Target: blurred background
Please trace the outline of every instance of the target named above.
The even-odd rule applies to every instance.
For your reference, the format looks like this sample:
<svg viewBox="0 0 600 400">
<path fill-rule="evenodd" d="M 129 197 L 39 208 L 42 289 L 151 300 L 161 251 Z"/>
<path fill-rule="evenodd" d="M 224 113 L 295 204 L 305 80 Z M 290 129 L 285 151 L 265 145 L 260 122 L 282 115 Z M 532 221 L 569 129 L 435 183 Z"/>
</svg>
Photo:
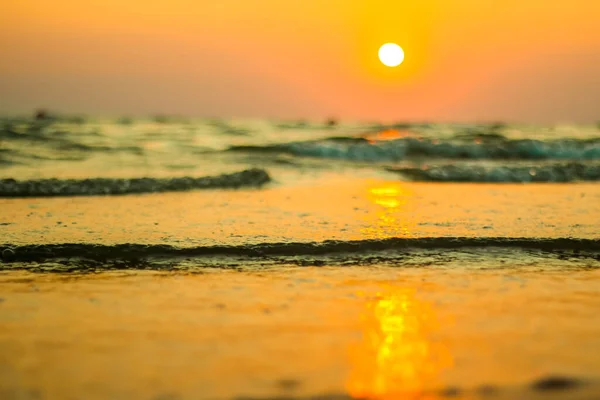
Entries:
<svg viewBox="0 0 600 400">
<path fill-rule="evenodd" d="M 330 1 L 306 0 L 221 0 L 217 2 L 202 0 L 88 0 L 81 2 L 66 0 L 4 0 L 0 14 L 0 111 L 7 114 L 30 113 L 32 109 L 45 108 L 62 113 L 80 113 L 98 115 L 137 115 L 162 114 L 203 117 L 300 118 L 320 119 L 332 116 L 353 120 L 497 121 L 545 123 L 590 123 L 599 120 L 600 86 L 600 3 L 596 0 L 432 0 L 412 1 L 384 0 Z M 407 58 L 399 68 L 384 67 L 377 58 L 377 49 L 385 42 L 396 42 L 404 48 Z"/>
</svg>

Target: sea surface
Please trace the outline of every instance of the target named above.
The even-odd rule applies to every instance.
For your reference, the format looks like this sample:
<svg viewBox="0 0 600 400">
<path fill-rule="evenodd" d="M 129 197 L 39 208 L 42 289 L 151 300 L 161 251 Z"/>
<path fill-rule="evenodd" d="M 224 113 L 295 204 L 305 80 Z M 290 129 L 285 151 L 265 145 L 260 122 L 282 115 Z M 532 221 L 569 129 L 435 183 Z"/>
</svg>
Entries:
<svg viewBox="0 0 600 400">
<path fill-rule="evenodd" d="M 331 174 L 380 176 L 386 170 L 399 181 L 420 182 L 514 182 L 519 183 L 542 182 L 576 182 L 600 180 L 600 127 L 561 125 L 552 127 L 496 124 L 403 124 L 349 123 L 330 121 L 325 123 L 228 120 L 209 119 L 191 120 L 158 118 L 154 120 L 66 119 L 35 120 L 14 118 L 1 119 L 0 138 L 1 142 L 0 163 L 3 177 L 19 179 L 151 178 L 155 179 L 228 173 L 253 167 L 268 169 L 281 185 L 293 185 L 307 177 Z"/>
<path fill-rule="evenodd" d="M 0 398 L 65 399 L 384 399 L 500 398 L 505 399 L 595 399 L 600 393 L 600 318 L 600 126 L 563 125 L 379 123 L 212 119 L 156 118 L 4 117 L 0 126 Z"/>
<path fill-rule="evenodd" d="M 397 242 L 428 247 L 467 246 L 463 238 L 491 239 L 493 244 L 507 239 L 524 238 L 517 247 L 576 247 L 598 249 L 600 209 L 600 129 L 596 126 L 536 126 L 493 124 L 405 124 L 347 123 L 330 120 L 323 123 L 204 119 L 194 120 L 160 117 L 149 119 L 88 119 L 75 117 L 42 119 L 4 118 L 0 132 L 0 226 L 6 246 L 65 244 L 97 245 L 134 244 L 205 248 L 259 246 L 256 251 L 287 252 L 301 254 L 316 246 L 323 252 L 330 246 L 359 245 L 368 250 L 384 239 L 393 239 L 387 247 L 397 246 Z M 15 253 L 15 258 L 28 253 L 24 250 Z M 573 239 L 588 240 L 575 245 Z M 145 249 L 150 254 L 159 247 Z"/>
</svg>

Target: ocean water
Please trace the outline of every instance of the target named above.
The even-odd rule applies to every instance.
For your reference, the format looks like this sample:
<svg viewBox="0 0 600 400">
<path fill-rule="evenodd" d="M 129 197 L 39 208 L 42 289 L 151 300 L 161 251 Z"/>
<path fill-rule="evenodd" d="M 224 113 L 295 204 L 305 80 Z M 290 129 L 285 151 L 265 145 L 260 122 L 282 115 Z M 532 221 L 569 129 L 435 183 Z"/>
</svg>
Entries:
<svg viewBox="0 0 600 400">
<path fill-rule="evenodd" d="M 545 127 L 493 124 L 484 125 L 448 124 L 396 124 L 340 123 L 318 124 L 305 122 L 281 123 L 271 121 L 205 120 L 112 120 L 108 119 L 31 121 L 27 119 L 5 118 L 0 129 L 2 177 L 26 180 L 48 178 L 157 178 L 221 174 L 254 167 L 267 169 L 276 176 L 295 171 L 297 176 L 344 172 L 351 175 L 370 169 L 373 176 L 391 170 L 399 181 L 480 182 L 575 182 L 600 180 L 600 129 L 595 126 L 564 126 Z M 279 184 L 292 185 L 298 180 L 285 177 Z"/>
<path fill-rule="evenodd" d="M 376 245 L 377 240 L 434 238 L 433 247 L 467 238 L 550 240 L 587 239 L 581 247 L 596 246 L 600 216 L 600 129 L 595 126 L 565 126 L 545 127 L 495 124 L 428 124 L 322 123 L 202 119 L 198 120 L 157 118 L 150 120 L 112 119 L 3 119 L 0 134 L 0 195 L 3 212 L 0 216 L 5 245 L 78 243 L 83 244 L 146 244 L 188 247 L 260 245 L 280 247 L 290 243 L 323 243 L 329 241 L 360 243 L 364 250 Z"/>
<path fill-rule="evenodd" d="M 37 120 L 7 116 L 0 123 L 0 398 L 181 399 L 428 399 L 463 398 L 541 399 L 552 398 L 597 399 L 600 392 L 600 321 L 597 317 L 600 296 L 600 129 L 596 126 L 565 125 L 549 127 L 503 124 L 412 124 L 160 118 L 145 119 L 63 118 Z"/>
</svg>

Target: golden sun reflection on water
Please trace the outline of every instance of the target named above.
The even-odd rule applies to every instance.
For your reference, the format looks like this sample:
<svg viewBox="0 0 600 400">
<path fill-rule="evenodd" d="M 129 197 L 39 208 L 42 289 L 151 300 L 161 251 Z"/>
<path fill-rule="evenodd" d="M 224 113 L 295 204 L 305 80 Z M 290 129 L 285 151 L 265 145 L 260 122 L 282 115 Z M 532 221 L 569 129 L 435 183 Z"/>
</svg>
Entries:
<svg viewBox="0 0 600 400">
<path fill-rule="evenodd" d="M 400 183 L 396 182 L 381 182 L 376 185 L 371 185 L 367 187 L 366 197 L 372 203 L 378 206 L 378 210 L 373 214 L 369 215 L 368 227 L 362 229 L 361 233 L 369 239 L 375 239 L 411 235 L 411 228 L 415 223 L 409 219 L 407 210 L 412 206 L 413 193 Z"/>
<path fill-rule="evenodd" d="M 439 388 L 438 378 L 441 372 L 452 365 L 452 358 L 449 351 L 443 343 L 435 341 L 434 336 L 439 327 L 433 308 L 428 304 L 417 299 L 413 289 L 396 288 L 390 287 L 377 293 L 374 297 L 367 300 L 361 323 L 363 336 L 361 342 L 351 346 L 350 351 L 351 370 L 347 383 L 347 390 L 351 397 L 383 400 L 402 399 L 437 399 L 432 390 Z"/>
</svg>

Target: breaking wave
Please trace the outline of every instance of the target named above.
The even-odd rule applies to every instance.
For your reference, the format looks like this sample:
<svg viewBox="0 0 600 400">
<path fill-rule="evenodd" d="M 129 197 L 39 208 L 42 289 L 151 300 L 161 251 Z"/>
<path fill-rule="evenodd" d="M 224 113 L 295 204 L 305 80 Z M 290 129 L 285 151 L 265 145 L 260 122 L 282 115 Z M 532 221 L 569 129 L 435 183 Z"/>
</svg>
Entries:
<svg viewBox="0 0 600 400">
<path fill-rule="evenodd" d="M 384 162 L 404 160 L 408 158 L 424 157 L 458 159 L 512 159 L 535 160 L 553 159 L 562 160 L 595 160 L 600 159 L 600 140 L 592 139 L 585 140 L 577 139 L 564 139 L 549 141 L 529 139 L 511 140 L 499 135 L 477 137 L 473 140 L 467 140 L 463 138 L 445 139 L 420 138 L 412 137 L 381 141 L 370 141 L 364 138 L 331 138 L 326 140 L 297 142 L 267 146 L 237 146 L 230 149 L 237 151 L 282 152 L 300 156 L 339 159 L 368 162 Z"/>
<path fill-rule="evenodd" d="M 555 182 L 600 181 L 600 165 L 588 165 L 580 163 L 569 163 L 565 164 L 534 166 L 492 166 L 470 165 L 452 165 L 430 166 L 422 168 L 388 168 L 389 171 L 396 172 L 415 181 L 446 182 L 482 182 L 505 183 Z"/>
<path fill-rule="evenodd" d="M 600 239 L 550 238 L 460 237 L 449 238 L 445 237 L 432 237 L 430 238 L 397 238 L 344 241 L 331 240 L 320 242 L 266 243 L 251 245 L 227 246 L 209 246 L 184 248 L 167 245 L 124 244 L 116 245 L 84 244 L 52 244 L 13 246 L 9 244 L 0 245 L 0 252 L 5 262 L 40 262 L 48 260 L 73 257 L 104 261 L 114 259 L 139 259 L 147 257 L 196 257 L 220 255 L 248 256 L 250 257 L 322 255 L 340 253 L 361 253 L 391 250 L 483 248 L 495 247 L 506 248 L 531 249 L 553 252 L 567 250 L 600 252 Z"/>
<path fill-rule="evenodd" d="M 90 179 L 47 179 L 19 181 L 12 179 L 0 179 L 0 197 L 44 197 L 67 196 L 118 195 L 161 192 L 186 191 L 200 189 L 227 188 L 254 187 L 263 185 L 271 181 L 269 174 L 263 169 L 249 169 L 239 172 L 208 177 L 152 178 L 115 179 L 100 178 Z"/>
</svg>

